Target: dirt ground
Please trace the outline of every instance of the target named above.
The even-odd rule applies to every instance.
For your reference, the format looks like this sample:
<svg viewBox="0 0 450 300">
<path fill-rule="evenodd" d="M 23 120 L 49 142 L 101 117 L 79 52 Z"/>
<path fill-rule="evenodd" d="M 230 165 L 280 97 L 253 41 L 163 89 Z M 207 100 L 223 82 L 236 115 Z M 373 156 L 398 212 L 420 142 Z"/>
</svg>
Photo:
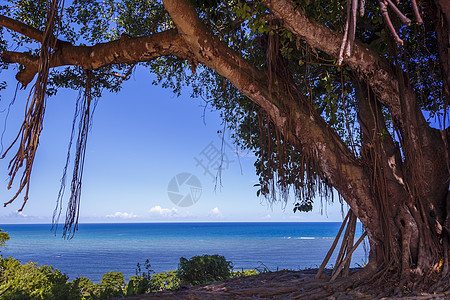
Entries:
<svg viewBox="0 0 450 300">
<path fill-rule="evenodd" d="M 309 299 L 328 299 L 332 300 L 337 299 L 397 299 L 400 297 L 382 297 L 382 291 L 371 290 L 370 292 L 360 292 L 364 289 L 348 289 L 344 291 L 333 291 L 329 285 L 329 275 L 325 274 L 323 279 L 315 279 L 314 276 L 318 270 L 305 270 L 301 271 L 283 271 L 264 273 L 257 275 L 240 278 L 230 279 L 225 281 L 183 289 L 176 291 L 168 291 L 158 292 L 153 294 L 126 298 L 129 299 Z M 416 300 L 429 299 L 450 299 L 450 291 L 447 293 L 434 294 L 417 292 L 409 295 L 405 295 L 402 299 Z"/>
</svg>

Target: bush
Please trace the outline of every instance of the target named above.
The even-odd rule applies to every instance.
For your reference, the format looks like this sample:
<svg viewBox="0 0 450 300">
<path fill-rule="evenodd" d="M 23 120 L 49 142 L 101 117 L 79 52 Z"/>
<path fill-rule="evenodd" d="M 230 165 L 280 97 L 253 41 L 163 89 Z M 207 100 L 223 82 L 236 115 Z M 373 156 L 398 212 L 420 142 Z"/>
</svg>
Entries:
<svg viewBox="0 0 450 300">
<path fill-rule="evenodd" d="M 229 278 L 231 275 L 232 263 L 226 260 L 224 256 L 214 255 L 204 255 L 202 256 L 195 256 L 188 260 L 184 257 L 180 258 L 179 266 L 177 271 L 177 275 L 183 284 L 197 285 L 219 281 Z"/>
<path fill-rule="evenodd" d="M 167 290 L 175 290 L 179 288 L 180 284 L 180 280 L 177 275 L 177 271 L 173 270 L 175 271 L 168 271 L 160 273 L 154 274 L 151 279 L 151 282 L 152 290 L 156 291 Z"/>
<path fill-rule="evenodd" d="M 5 230 L 1 229 L 0 230 L 0 247 L 4 247 L 7 240 L 8 241 L 10 239 L 9 234 L 3 231 Z"/>
<path fill-rule="evenodd" d="M 128 283 L 126 287 L 126 296 L 132 296 L 149 293 L 152 287 L 151 281 L 152 277 L 151 273 L 154 272 L 150 268 L 151 266 L 148 259 L 144 263 L 145 272 L 141 270 L 141 266 L 138 262 L 136 272 L 136 276 L 131 276 Z"/>
<path fill-rule="evenodd" d="M 67 282 L 68 277 L 53 267 L 44 265 L 38 267 L 37 263 L 29 262 L 23 265 L 19 261 L 10 257 L 5 259 L 0 259 L 0 299 L 81 299 L 80 291 L 74 287 L 71 283 Z"/>
<path fill-rule="evenodd" d="M 80 293 L 82 299 L 86 299 L 95 298 L 94 294 L 95 286 L 93 282 L 89 279 L 85 277 L 78 277 L 72 281 L 72 285 L 74 289 L 78 289 Z"/>
<path fill-rule="evenodd" d="M 231 272 L 231 278 L 237 278 L 244 277 L 254 275 L 260 274 L 259 273 L 257 270 L 253 269 L 250 270 L 234 271 Z"/>
<path fill-rule="evenodd" d="M 120 297 L 124 297 L 123 288 L 125 284 L 125 280 L 122 272 L 111 271 L 104 274 L 103 273 L 102 278 L 100 283 L 95 285 L 96 287 L 95 292 L 95 296 L 101 299 L 108 298 Z"/>
</svg>

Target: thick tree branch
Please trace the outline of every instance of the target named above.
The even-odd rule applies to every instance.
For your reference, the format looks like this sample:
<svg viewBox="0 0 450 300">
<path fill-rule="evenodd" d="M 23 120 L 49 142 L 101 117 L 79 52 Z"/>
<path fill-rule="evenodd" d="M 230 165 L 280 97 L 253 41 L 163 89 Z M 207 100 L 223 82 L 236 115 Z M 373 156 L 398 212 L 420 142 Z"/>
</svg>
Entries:
<svg viewBox="0 0 450 300">
<path fill-rule="evenodd" d="M 343 196 L 364 224 L 369 224 L 363 211 L 377 211 L 372 206 L 371 195 L 368 183 L 369 179 L 363 168 L 359 165 L 350 150 L 315 111 L 308 106 L 306 98 L 294 89 L 287 90 L 282 84 L 283 80 L 272 74 L 272 82 L 266 73 L 253 67 L 238 54 L 210 32 L 198 17 L 193 7 L 184 0 L 164 0 L 164 4 L 184 40 L 196 57 L 198 61 L 213 69 L 226 78 L 236 87 L 253 101 L 262 107 L 270 116 L 275 125 L 280 129 L 287 139 L 299 149 L 312 154 L 323 173 L 331 183 Z M 293 96 L 296 101 L 291 101 Z"/>
<path fill-rule="evenodd" d="M 61 43 L 52 58 L 50 65 L 52 68 L 61 66 L 74 65 L 90 70 L 94 70 L 107 65 L 124 63 L 129 64 L 148 61 L 161 56 L 169 56 L 171 55 L 186 59 L 190 59 L 193 55 L 189 53 L 185 44 L 178 34 L 176 30 L 173 29 L 143 37 L 137 38 L 132 38 L 124 36 L 118 40 L 110 42 L 97 44 L 93 46 L 74 46 L 69 43 Z M 3 61 L 9 63 L 18 63 L 23 65 L 25 69 L 19 72 L 16 77 L 25 86 L 32 80 L 38 69 L 38 58 L 30 54 L 5 51 L 0 56 Z"/>
<path fill-rule="evenodd" d="M 28 53 L 5 51 L 0 56 L 2 61 L 8 63 L 18 63 L 25 67 L 16 74 L 16 79 L 24 86 L 31 82 L 38 71 L 39 58 L 38 56 L 34 56 Z"/>
</svg>

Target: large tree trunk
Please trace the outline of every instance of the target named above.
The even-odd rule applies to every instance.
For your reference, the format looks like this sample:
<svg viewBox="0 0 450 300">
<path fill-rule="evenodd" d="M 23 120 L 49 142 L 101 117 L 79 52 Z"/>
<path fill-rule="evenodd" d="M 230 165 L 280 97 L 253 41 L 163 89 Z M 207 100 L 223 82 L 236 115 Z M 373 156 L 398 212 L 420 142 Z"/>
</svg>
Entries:
<svg viewBox="0 0 450 300">
<path fill-rule="evenodd" d="M 342 195 L 368 231 L 370 244 L 370 264 L 375 265 L 377 269 L 397 269 L 406 279 L 411 269 L 418 273 L 436 271 L 441 259 L 445 260 L 444 269 L 447 268 L 448 230 L 443 227 L 448 215 L 449 165 L 448 152 L 449 130 L 437 130 L 430 127 L 425 120 L 418 106 L 416 98 L 406 76 L 401 69 L 389 70 L 384 60 L 364 46 L 356 43 L 352 55 L 344 60 L 355 72 L 354 81 L 358 93 L 359 121 L 363 134 L 363 148 L 361 152 L 362 165 L 370 187 L 369 191 L 361 189 L 357 194 L 364 194 L 368 209 L 361 209 L 362 205 L 356 204 L 344 192 Z M 337 58 L 341 36 L 307 18 L 301 10 L 295 10 L 290 0 L 264 0 L 272 12 L 283 21 L 288 28 L 313 46 Z M 444 83 L 444 87 L 448 85 L 448 32 L 444 18 L 439 24 L 442 38 L 438 39 Z M 386 128 L 381 110 L 382 105 L 388 108 L 394 122 L 398 143 L 393 138 Z M 341 180 L 347 181 L 345 185 L 333 184 L 339 192 L 361 177 L 350 175 Z M 447 1 L 437 1 L 437 7 L 442 9 L 435 15 L 446 16 Z"/>
</svg>

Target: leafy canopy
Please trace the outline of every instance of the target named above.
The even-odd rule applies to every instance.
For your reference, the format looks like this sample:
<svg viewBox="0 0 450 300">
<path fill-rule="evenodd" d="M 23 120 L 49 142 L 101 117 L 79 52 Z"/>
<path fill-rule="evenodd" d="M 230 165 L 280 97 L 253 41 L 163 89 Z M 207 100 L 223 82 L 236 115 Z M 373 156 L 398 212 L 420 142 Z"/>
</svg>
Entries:
<svg viewBox="0 0 450 300">
<path fill-rule="evenodd" d="M 313 198 L 317 195 L 328 196 L 331 189 L 326 179 L 321 177 L 305 156 L 284 139 L 261 108 L 254 104 L 227 80 L 209 68 L 169 56 L 134 65 L 110 65 L 92 71 L 92 95 L 98 98 L 105 92 L 119 92 L 123 82 L 131 78 L 132 72 L 136 67 L 145 68 L 157 76 L 153 84 L 159 84 L 179 95 L 186 86 L 192 96 L 203 99 L 207 108 L 219 110 L 227 128 L 231 131 L 238 146 L 255 154 L 257 158 L 255 166 L 259 179 L 257 194 L 268 197 L 270 203 L 288 200 L 289 193 L 293 191 L 298 200 L 293 211 L 307 211 L 312 209 Z M 351 148 L 358 155 L 361 144 L 361 130 L 357 120 L 357 95 L 354 87 L 355 75 L 347 66 L 337 66 L 335 58 L 310 47 L 306 42 L 298 38 L 271 15 L 267 8 L 259 1 L 228 0 L 222 1 L 206 1 L 194 0 L 192 2 L 204 23 L 225 43 L 258 69 L 276 73 L 287 73 L 324 119 Z M 384 24 L 377 1 L 367 1 L 365 15 L 357 17 L 356 39 L 366 44 L 371 49 L 394 64 L 400 64 L 409 76 L 421 108 L 431 117 L 443 115 L 444 100 L 434 31 L 426 13 L 423 14 L 425 25 L 396 25 L 398 33 L 405 43 L 401 57 L 394 55 L 390 34 Z M 161 1 L 149 0 L 127 0 L 117 1 L 75 0 L 64 8 L 59 27 L 59 38 L 77 45 L 90 45 L 116 40 L 122 36 L 139 37 L 175 28 Z M 304 10 L 310 18 L 338 32 L 344 32 L 346 1 L 295 0 L 298 9 Z M 46 1 L 8 0 L 0 9 L 0 13 L 44 31 L 47 12 Z M 83 71 L 77 66 L 54 68 L 50 73 L 48 95 L 56 95 L 59 88 L 82 89 L 85 85 Z M 0 27 L 0 51 L 11 49 L 25 50 L 39 56 L 40 46 L 27 37 Z M 407 2 L 398 6 L 406 15 L 413 16 L 412 8 Z M 388 112 L 384 109 L 389 131 L 393 134 L 394 128 Z M 0 90 L 5 89 L 6 83 L 0 82 Z M 9 65 L 2 63 L 1 68 L 6 69 Z"/>
</svg>

